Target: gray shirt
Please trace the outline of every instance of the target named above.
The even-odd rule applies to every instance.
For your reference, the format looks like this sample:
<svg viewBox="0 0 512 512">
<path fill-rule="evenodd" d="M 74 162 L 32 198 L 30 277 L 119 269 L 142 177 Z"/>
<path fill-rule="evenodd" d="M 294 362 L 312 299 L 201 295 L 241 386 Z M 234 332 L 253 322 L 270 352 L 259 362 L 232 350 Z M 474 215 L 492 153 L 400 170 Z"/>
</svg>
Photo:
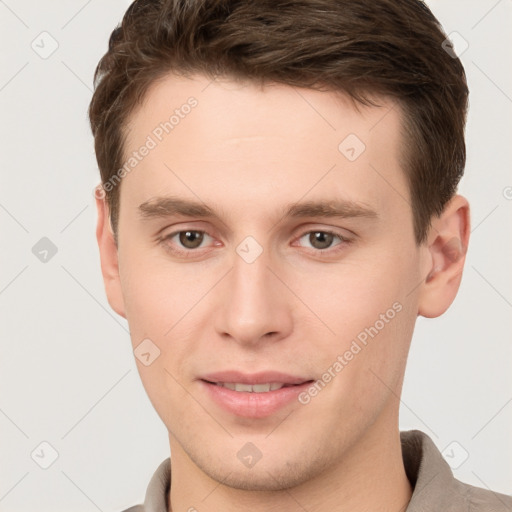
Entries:
<svg viewBox="0 0 512 512">
<path fill-rule="evenodd" d="M 449 465 L 445 460 L 430 437 L 419 430 L 401 431 L 402 455 L 407 476 L 413 488 L 413 495 L 405 512 L 512 512 L 512 497 L 484 489 L 465 484 L 455 479 Z M 168 495 L 171 477 L 169 457 L 159 465 L 147 488 L 144 504 L 132 507 L 122 512 L 168 512 Z"/>
</svg>

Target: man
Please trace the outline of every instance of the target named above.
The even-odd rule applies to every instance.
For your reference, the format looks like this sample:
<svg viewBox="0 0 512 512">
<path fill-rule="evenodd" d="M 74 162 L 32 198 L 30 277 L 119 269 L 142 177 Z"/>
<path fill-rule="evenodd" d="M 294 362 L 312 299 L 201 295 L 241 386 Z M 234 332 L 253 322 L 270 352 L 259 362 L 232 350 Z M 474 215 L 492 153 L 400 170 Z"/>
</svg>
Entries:
<svg viewBox="0 0 512 512">
<path fill-rule="evenodd" d="M 463 69 L 435 18 L 424 4 L 416 0 L 215 1 L 207 0 L 135 1 L 111 37 L 108 52 L 99 63 L 90 114 L 102 184 L 97 190 L 98 222 L 97 235 L 106 290 L 111 308 L 127 319 L 141 379 L 151 401 L 168 430 L 171 458 L 163 461 L 150 482 L 144 503 L 129 511 L 387 511 L 512 510 L 512 498 L 457 482 L 432 441 L 420 431 L 398 432 L 399 397 L 416 316 L 437 317 L 447 310 L 459 289 L 469 236 L 469 205 L 456 191 L 465 163 L 464 129 L 468 92 Z"/>
</svg>

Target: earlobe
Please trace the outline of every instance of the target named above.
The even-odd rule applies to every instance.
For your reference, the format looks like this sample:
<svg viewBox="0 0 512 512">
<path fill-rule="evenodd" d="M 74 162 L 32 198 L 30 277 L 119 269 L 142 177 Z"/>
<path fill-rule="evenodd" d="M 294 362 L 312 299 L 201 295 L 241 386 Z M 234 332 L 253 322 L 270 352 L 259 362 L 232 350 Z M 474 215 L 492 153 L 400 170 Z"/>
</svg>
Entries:
<svg viewBox="0 0 512 512">
<path fill-rule="evenodd" d="M 454 300 L 460 285 L 469 239 L 470 226 L 469 213 L 469 204 L 464 197 L 456 195 L 449 202 L 440 216 L 434 219 L 432 223 L 428 240 L 424 249 L 427 263 L 427 271 L 420 290 L 418 314 L 429 318 L 438 317 L 445 312 Z"/>
<path fill-rule="evenodd" d="M 126 319 L 125 310 L 119 271 L 118 250 L 111 225 L 108 205 L 105 198 L 96 197 L 96 203 L 98 216 L 96 234 L 100 255 L 101 269 L 106 293 L 108 301 L 113 310 Z"/>
</svg>

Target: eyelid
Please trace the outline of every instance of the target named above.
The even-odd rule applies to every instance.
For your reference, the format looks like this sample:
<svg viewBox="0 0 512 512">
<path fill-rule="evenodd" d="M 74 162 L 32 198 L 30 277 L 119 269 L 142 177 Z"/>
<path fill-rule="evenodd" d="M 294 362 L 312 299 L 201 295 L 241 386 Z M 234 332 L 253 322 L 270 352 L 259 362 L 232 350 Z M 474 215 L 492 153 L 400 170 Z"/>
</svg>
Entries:
<svg viewBox="0 0 512 512">
<path fill-rule="evenodd" d="M 191 232 L 200 233 L 214 240 L 214 237 L 211 235 L 205 230 L 199 229 L 195 229 L 186 228 L 182 229 L 179 229 L 171 232 L 163 236 L 161 240 L 163 241 L 170 240 L 175 237 L 175 236 L 185 232 Z M 199 251 L 202 247 L 195 249 L 180 249 L 187 252 L 194 252 Z"/>
<path fill-rule="evenodd" d="M 163 237 L 166 238 L 172 238 L 177 235 L 186 232 L 200 233 L 207 236 L 211 238 L 214 238 L 207 231 L 199 229 L 190 229 L 184 228 L 186 229 L 182 229 L 174 231 Z"/>
<path fill-rule="evenodd" d="M 317 232 L 329 233 L 333 235 L 337 236 L 346 241 L 351 240 L 358 238 L 357 234 L 349 229 L 338 226 L 328 225 L 312 222 L 308 222 L 302 224 L 298 227 L 294 229 L 294 239 L 300 238 L 306 234 Z"/>
</svg>

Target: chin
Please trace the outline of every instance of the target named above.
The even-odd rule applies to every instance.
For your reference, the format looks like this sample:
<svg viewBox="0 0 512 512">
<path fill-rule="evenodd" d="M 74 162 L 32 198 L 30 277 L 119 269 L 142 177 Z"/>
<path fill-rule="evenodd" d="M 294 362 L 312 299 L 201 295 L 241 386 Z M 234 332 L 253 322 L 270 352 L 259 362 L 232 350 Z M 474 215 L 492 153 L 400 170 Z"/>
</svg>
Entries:
<svg viewBox="0 0 512 512">
<path fill-rule="evenodd" d="M 273 471 L 257 470 L 255 469 L 233 472 L 223 479 L 219 480 L 217 475 L 210 475 L 210 477 L 228 487 L 235 489 L 247 491 L 279 491 L 295 487 L 308 480 L 307 476 L 294 473 L 290 473 L 282 468 L 277 468 Z"/>
<path fill-rule="evenodd" d="M 281 459 L 276 456 L 274 460 L 264 463 L 263 458 L 253 468 L 245 468 L 237 461 L 233 466 L 214 464 L 210 464 L 206 461 L 196 461 L 197 466 L 212 479 L 230 488 L 247 491 L 278 491 L 293 488 L 310 480 L 326 469 L 325 461 L 319 460 L 309 461 L 303 456 L 298 458 L 295 452 L 296 461 L 285 461 L 283 455 Z"/>
</svg>

